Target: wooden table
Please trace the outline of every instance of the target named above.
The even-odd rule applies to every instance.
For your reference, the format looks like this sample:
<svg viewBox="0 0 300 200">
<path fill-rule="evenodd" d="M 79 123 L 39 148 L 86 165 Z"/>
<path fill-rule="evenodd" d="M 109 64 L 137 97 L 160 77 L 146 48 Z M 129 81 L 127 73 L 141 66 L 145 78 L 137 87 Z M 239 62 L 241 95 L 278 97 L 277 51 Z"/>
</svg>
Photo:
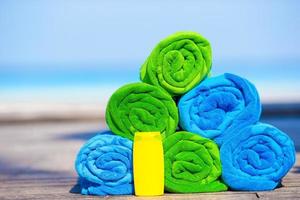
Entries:
<svg viewBox="0 0 300 200">
<path fill-rule="evenodd" d="M 88 196 L 84 196 L 71 192 L 76 190 L 76 175 L 73 168 L 75 156 L 81 145 L 100 130 L 105 128 L 104 124 L 96 121 L 92 121 L 86 122 L 82 121 L 72 122 L 40 122 L 1 124 L 0 127 L 0 199 L 85 199 L 100 199 L 100 197 Z M 274 191 L 266 192 L 229 192 L 197 194 L 167 194 L 161 197 L 145 198 L 137 198 L 140 199 L 204 199 L 259 199 L 257 198 L 270 199 L 280 198 L 283 199 L 300 199 L 300 164 L 299 159 L 300 154 L 298 152 L 297 157 L 297 163 L 283 181 L 283 187 L 279 188 Z M 102 198 L 109 199 L 131 199 L 136 198 L 133 196 L 121 196 L 114 197 L 108 196 Z"/>
</svg>

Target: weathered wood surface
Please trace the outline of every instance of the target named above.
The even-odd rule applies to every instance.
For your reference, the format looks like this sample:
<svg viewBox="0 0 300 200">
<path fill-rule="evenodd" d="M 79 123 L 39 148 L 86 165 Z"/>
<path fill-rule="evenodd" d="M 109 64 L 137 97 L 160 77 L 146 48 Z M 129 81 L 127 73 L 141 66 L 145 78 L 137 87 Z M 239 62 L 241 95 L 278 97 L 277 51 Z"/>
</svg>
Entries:
<svg viewBox="0 0 300 200">
<path fill-rule="evenodd" d="M 57 122 L 53 123 L 43 123 L 9 124 L 0 126 L 0 199 L 99 199 L 102 197 L 86 196 L 70 192 L 76 190 L 76 175 L 73 168 L 74 160 L 77 152 L 84 141 L 96 134 L 100 130 L 105 128 L 103 123 L 93 122 L 68 122 L 60 123 Z M 297 155 L 297 163 L 283 181 L 283 187 L 279 188 L 274 191 L 266 192 L 228 192 L 197 194 L 188 194 L 184 195 L 178 194 L 169 194 L 159 197 L 150 197 L 144 198 L 140 197 L 137 199 L 207 199 L 286 199 L 300 199 L 300 152 Z M 134 199 L 134 196 L 120 196 L 114 197 L 109 196 L 101 198 L 108 199 Z"/>
</svg>

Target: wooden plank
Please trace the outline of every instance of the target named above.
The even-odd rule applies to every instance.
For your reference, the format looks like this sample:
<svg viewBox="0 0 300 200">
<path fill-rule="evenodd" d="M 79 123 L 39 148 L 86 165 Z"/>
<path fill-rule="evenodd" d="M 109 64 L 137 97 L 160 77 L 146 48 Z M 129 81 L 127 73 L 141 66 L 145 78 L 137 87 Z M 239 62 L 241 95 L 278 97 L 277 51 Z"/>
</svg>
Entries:
<svg viewBox="0 0 300 200">
<path fill-rule="evenodd" d="M 297 162 L 294 167 L 284 179 L 282 183 L 284 187 L 278 188 L 276 190 L 267 192 L 237 192 L 231 191 L 215 193 L 185 194 L 166 194 L 160 197 L 141 197 L 137 198 L 134 196 L 107 196 L 103 197 L 87 196 L 78 194 L 70 193 L 70 191 L 76 184 L 77 180 L 77 176 L 74 170 L 74 160 L 77 152 L 80 147 L 87 139 L 96 133 L 90 130 L 97 130 L 104 127 L 94 122 L 88 123 L 58 123 L 30 124 L 14 126 L 0 126 L 0 132 L 1 136 L 0 145 L 0 199 L 68 199 L 103 199 L 122 200 L 143 199 L 147 200 L 158 199 L 164 200 L 175 199 L 185 199 L 189 200 L 200 199 L 255 199 L 259 198 L 266 199 L 282 198 L 289 199 L 300 199 L 299 193 L 300 189 L 300 153 L 297 153 Z M 25 148 L 24 144 L 30 144 Z"/>
<path fill-rule="evenodd" d="M 294 192 L 286 193 L 275 193 L 270 192 L 266 193 L 258 193 L 259 199 L 271 199 L 269 200 L 278 199 L 288 199 L 286 200 L 295 199 L 300 199 L 300 194 L 298 193 L 292 193 Z"/>
<path fill-rule="evenodd" d="M 226 194 L 221 195 L 209 194 L 198 194 L 172 195 L 167 194 L 167 195 L 156 197 L 145 197 L 125 196 L 127 195 L 121 196 L 107 196 L 101 197 L 97 196 L 90 196 L 75 194 L 68 194 L 66 193 L 62 194 L 58 193 L 52 193 L 48 194 L 42 193 L 28 194 L 18 193 L 20 194 L 8 195 L 7 195 L 3 197 L 0 196 L 1 198 L 6 200 L 10 199 L 50 199 L 54 200 L 58 199 L 62 199 L 66 200 L 71 199 L 100 199 L 121 200 L 133 200 L 137 199 L 141 200 L 145 199 L 146 200 L 168 200 L 172 199 L 179 200 L 183 199 L 184 200 L 202 200 L 200 199 L 207 200 L 212 200 L 223 199 L 228 200 L 233 199 L 248 200 L 257 199 L 257 196 L 254 194 L 230 194 L 226 195 Z"/>
<path fill-rule="evenodd" d="M 61 199 L 75 199 L 79 198 L 88 199 L 95 199 L 96 197 L 70 193 L 71 188 L 76 184 L 76 179 L 72 178 L 56 179 L 51 178 L 47 179 L 38 180 L 36 179 L 8 180 L 1 182 L 0 193 L 0 199 L 38 199 L 42 198 Z M 230 191 L 226 192 L 212 193 L 190 194 L 166 194 L 160 197 L 147 197 L 147 200 L 154 199 L 163 199 L 161 200 L 170 199 L 221 199 L 237 199 L 235 198 L 244 199 L 255 199 L 257 198 L 255 193 L 245 192 L 233 192 Z M 98 197 L 96 198 L 111 199 L 129 200 L 137 198 L 134 196 L 111 196 L 109 197 Z M 145 198 L 139 197 L 140 200 Z"/>
</svg>

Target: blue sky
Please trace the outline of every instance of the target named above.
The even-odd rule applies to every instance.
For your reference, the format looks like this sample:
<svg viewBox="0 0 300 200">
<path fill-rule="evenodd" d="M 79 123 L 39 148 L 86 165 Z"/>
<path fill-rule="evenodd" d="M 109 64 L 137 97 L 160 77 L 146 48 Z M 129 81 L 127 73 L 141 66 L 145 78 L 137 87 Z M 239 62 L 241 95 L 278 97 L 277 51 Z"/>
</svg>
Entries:
<svg viewBox="0 0 300 200">
<path fill-rule="evenodd" d="M 179 30 L 191 30 L 199 32 L 210 40 L 213 48 L 214 61 L 218 63 L 228 60 L 265 61 L 282 60 L 298 60 L 300 56 L 300 25 L 300 1 L 262 1 L 258 0 L 240 1 L 178 1 L 123 1 L 119 0 L 103 1 L 93 1 L 29 0 L 25 1 L 3 0 L 0 3 L 0 67 L 15 65 L 19 67 L 39 67 L 46 64 L 54 66 L 63 63 L 78 64 L 112 62 L 114 63 L 143 62 L 146 57 L 157 42 L 166 36 Z"/>
<path fill-rule="evenodd" d="M 213 75 L 229 72 L 236 73 L 247 78 L 257 86 L 264 101 L 300 101 L 299 87 L 300 63 L 300 1 L 295 0 L 277 1 L 266 0 L 224 1 L 219 0 L 205 1 L 161 1 L 113 0 L 107 1 L 93 0 L 64 0 L 0 0 L 0 101 L 4 99 L 8 102 L 22 100 L 25 96 L 29 99 L 34 99 L 38 96 L 45 99 L 58 98 L 63 94 L 74 100 L 83 95 L 89 100 L 98 100 L 93 96 L 103 89 L 98 88 L 112 87 L 109 94 L 106 90 L 101 94 L 107 98 L 112 91 L 126 82 L 138 81 L 138 69 L 154 47 L 160 40 L 177 31 L 188 30 L 199 32 L 211 42 L 213 53 Z"/>
</svg>

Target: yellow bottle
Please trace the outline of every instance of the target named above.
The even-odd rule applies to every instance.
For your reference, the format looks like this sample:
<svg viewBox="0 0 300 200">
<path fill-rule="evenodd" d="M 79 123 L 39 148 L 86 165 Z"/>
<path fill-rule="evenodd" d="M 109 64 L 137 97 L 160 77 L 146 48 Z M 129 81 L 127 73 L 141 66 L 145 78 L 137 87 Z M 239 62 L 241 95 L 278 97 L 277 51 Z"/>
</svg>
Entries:
<svg viewBox="0 0 300 200">
<path fill-rule="evenodd" d="M 164 191 L 164 165 L 163 148 L 161 134 L 158 132 L 137 132 L 134 137 L 133 152 L 133 165 L 134 181 L 135 195 L 140 196 L 152 196 L 163 195 Z"/>
</svg>

